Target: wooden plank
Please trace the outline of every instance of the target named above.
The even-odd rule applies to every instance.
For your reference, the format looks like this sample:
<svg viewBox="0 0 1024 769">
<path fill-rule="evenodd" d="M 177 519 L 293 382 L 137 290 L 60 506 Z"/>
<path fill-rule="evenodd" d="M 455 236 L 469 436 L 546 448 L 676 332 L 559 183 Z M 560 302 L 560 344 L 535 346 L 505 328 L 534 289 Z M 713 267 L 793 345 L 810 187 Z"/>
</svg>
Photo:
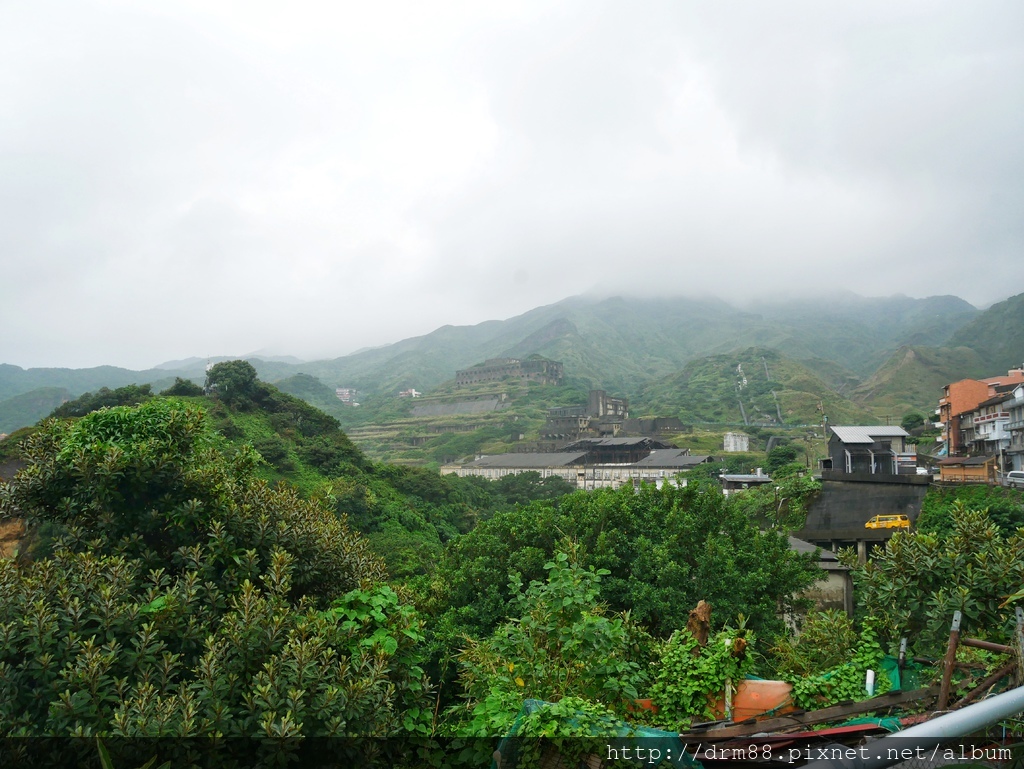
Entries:
<svg viewBox="0 0 1024 769">
<path fill-rule="evenodd" d="M 858 714 L 879 710 L 884 710 L 900 704 L 936 697 L 941 689 L 937 686 L 915 690 L 891 692 L 868 700 L 844 704 L 798 714 L 792 714 L 754 722 L 680 733 L 680 738 L 687 742 L 697 740 L 714 742 L 762 732 L 775 732 L 843 719 Z"/>
</svg>

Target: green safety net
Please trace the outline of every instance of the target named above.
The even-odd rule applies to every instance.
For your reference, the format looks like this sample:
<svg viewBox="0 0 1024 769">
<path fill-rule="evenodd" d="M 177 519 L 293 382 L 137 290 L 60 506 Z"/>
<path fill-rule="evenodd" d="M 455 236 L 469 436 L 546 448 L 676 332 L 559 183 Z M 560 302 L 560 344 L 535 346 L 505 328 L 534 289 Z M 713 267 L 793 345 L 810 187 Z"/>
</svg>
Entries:
<svg viewBox="0 0 1024 769">
<path fill-rule="evenodd" d="M 882 728 L 891 733 L 899 732 L 903 727 L 898 717 L 873 718 L 867 717 L 861 717 L 848 720 L 831 726 L 839 727 L 866 724 L 873 724 Z"/>
<path fill-rule="evenodd" d="M 703 765 L 687 752 L 677 733 L 643 726 L 624 725 L 616 728 L 617 736 L 599 738 L 607 743 L 601 747 L 605 750 L 612 751 L 596 757 L 601 761 L 600 765 L 627 766 L 631 761 L 638 766 L 652 767 L 648 757 L 656 750 L 661 762 L 652 766 L 671 766 L 680 769 L 703 769 Z M 518 763 L 519 746 L 523 741 L 537 739 L 516 736 L 524 717 L 553 703 L 528 698 L 524 703 L 511 728 L 508 736 L 501 738 L 490 769 L 536 769 Z M 544 766 L 570 768 L 553 755 L 550 761 L 545 761 Z M 608 761 L 609 754 L 615 756 L 615 760 Z M 569 718 L 570 725 L 576 723 Z M 557 738 L 552 738 L 552 746 Z"/>
<path fill-rule="evenodd" d="M 906 659 L 902 673 L 902 682 L 898 666 L 898 658 L 887 654 L 883 659 L 881 665 L 881 671 L 890 681 L 892 691 L 908 691 L 921 688 L 921 679 L 927 676 L 927 670 L 924 666 Z"/>
</svg>

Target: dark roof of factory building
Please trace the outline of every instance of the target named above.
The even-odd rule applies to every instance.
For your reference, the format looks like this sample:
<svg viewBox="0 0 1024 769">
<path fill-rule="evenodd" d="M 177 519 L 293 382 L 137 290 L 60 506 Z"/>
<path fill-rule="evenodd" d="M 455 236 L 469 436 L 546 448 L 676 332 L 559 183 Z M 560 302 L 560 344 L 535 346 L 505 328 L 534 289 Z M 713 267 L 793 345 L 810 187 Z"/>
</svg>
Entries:
<svg viewBox="0 0 1024 769">
<path fill-rule="evenodd" d="M 636 462 L 634 466 L 641 468 L 689 468 L 709 461 L 710 457 L 706 455 L 688 455 L 684 449 L 655 449 L 646 457 Z"/>
<path fill-rule="evenodd" d="M 642 446 L 652 449 L 669 449 L 674 447 L 649 437 L 617 437 L 615 438 L 585 438 L 577 441 L 563 448 L 563 451 L 582 449 L 591 449 L 602 446 L 617 447 Z"/>
<path fill-rule="evenodd" d="M 551 453 L 510 453 L 481 457 L 465 465 L 469 467 L 485 468 L 489 467 L 500 468 L 540 468 L 564 466 L 581 464 L 587 452 L 555 452 Z"/>
</svg>

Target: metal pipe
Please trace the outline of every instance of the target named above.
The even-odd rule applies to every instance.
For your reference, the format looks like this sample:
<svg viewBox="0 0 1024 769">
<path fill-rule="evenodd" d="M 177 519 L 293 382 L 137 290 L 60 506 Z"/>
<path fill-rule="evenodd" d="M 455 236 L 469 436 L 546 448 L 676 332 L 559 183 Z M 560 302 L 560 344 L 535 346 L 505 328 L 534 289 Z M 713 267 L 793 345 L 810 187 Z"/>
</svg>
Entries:
<svg viewBox="0 0 1024 769">
<path fill-rule="evenodd" d="M 880 769 L 905 760 L 905 755 L 902 751 L 919 748 L 930 751 L 940 744 L 953 738 L 965 736 L 1024 711 L 1024 686 L 1009 691 L 882 738 L 857 751 L 857 757 L 833 760 L 819 760 L 805 764 L 805 769 Z"/>
</svg>

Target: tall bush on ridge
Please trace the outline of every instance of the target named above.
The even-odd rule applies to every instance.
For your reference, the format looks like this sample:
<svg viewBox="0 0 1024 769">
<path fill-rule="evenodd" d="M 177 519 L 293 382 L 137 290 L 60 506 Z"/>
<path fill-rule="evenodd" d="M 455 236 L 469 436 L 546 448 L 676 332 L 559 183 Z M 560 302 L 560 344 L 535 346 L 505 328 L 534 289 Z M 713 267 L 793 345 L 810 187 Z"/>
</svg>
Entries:
<svg viewBox="0 0 1024 769">
<path fill-rule="evenodd" d="M 0 735 L 55 735 L 194 736 L 388 735 L 429 732 L 428 684 L 419 664 L 422 623 L 396 592 L 383 585 L 384 567 L 362 538 L 321 499 L 304 500 L 287 487 L 271 488 L 253 476 L 258 457 L 248 448 L 226 455 L 196 406 L 158 399 L 139 406 L 100 410 L 73 422 L 50 421 L 24 443 L 29 465 L 8 484 L 0 484 L 0 516 L 23 516 L 33 523 L 46 523 L 56 532 L 52 557 L 0 560 Z"/>
</svg>

